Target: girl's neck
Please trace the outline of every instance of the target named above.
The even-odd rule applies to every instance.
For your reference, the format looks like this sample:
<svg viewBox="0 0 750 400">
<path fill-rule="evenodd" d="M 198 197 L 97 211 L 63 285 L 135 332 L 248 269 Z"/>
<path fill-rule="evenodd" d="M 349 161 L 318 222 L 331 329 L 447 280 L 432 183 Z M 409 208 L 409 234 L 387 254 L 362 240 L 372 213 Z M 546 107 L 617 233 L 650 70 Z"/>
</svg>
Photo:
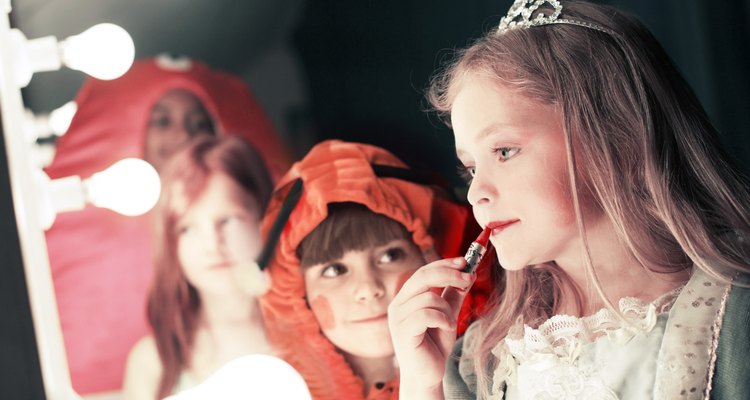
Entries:
<svg viewBox="0 0 750 400">
<path fill-rule="evenodd" d="M 660 274 L 646 270 L 638 261 L 633 254 L 619 238 L 608 218 L 601 218 L 597 223 L 586 226 L 589 253 L 593 267 L 603 291 L 613 305 L 617 306 L 618 300 L 624 297 L 633 297 L 649 302 L 689 280 L 690 271 L 668 274 Z M 567 273 L 579 288 L 583 299 L 583 315 L 589 315 L 606 306 L 596 290 L 594 283 L 587 271 L 586 265 L 587 261 L 580 241 L 572 245 L 578 248 L 555 260 L 556 264 Z M 573 302 L 563 302 L 562 312 L 574 315 L 577 308 Z M 567 292 L 564 297 L 571 298 Z"/>
<path fill-rule="evenodd" d="M 249 322 L 260 322 L 262 327 L 262 318 L 257 299 L 240 293 L 232 294 L 214 294 L 200 293 L 201 305 L 201 318 L 206 325 L 212 327 L 231 326 L 237 324 L 245 324 Z"/>
<path fill-rule="evenodd" d="M 272 349 L 268 341 L 258 303 L 256 299 L 245 296 L 229 297 L 201 296 L 201 307 L 200 324 L 196 332 L 191 360 L 190 373 L 197 379 L 201 381 L 226 363 L 240 356 L 251 354 L 273 354 Z"/>
<path fill-rule="evenodd" d="M 395 360 L 393 356 L 389 356 L 376 358 L 361 357 L 349 354 L 343 354 L 354 373 L 362 379 L 364 383 L 365 391 L 368 392 L 373 385 L 379 382 L 386 383 L 390 382 L 395 376 Z"/>
<path fill-rule="evenodd" d="M 235 352 L 242 353 L 270 353 L 270 346 L 265 333 L 264 323 L 257 299 L 242 295 L 236 296 L 201 296 L 201 302 L 200 331 L 202 331 L 211 347 L 215 347 L 216 351 L 221 353 L 223 348 L 227 354 Z"/>
</svg>

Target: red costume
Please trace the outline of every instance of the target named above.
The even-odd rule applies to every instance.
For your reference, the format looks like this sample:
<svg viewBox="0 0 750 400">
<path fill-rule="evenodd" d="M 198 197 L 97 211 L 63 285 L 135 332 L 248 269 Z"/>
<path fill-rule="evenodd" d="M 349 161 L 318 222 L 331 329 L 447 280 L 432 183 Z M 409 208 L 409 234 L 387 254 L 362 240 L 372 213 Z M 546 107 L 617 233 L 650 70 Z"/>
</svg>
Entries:
<svg viewBox="0 0 750 400">
<path fill-rule="evenodd" d="M 362 379 L 356 376 L 342 355 L 322 333 L 318 321 L 307 305 L 304 281 L 296 250 L 301 241 L 326 218 L 329 204 L 339 202 L 352 202 L 362 204 L 372 211 L 386 216 L 400 223 L 411 233 L 413 242 L 423 251 L 433 247 L 442 258 L 462 255 L 471 240 L 478 230 L 467 207 L 452 201 L 434 186 L 428 186 L 401 178 L 384 177 L 375 173 L 372 164 L 406 170 L 406 165 L 390 153 L 375 146 L 333 140 L 317 144 L 303 160 L 295 164 L 278 184 L 263 222 L 264 239 L 269 242 L 269 232 L 283 209 L 290 206 L 287 198 L 295 181 L 301 178 L 303 186 L 301 196 L 289 216 L 268 266 L 272 279 L 271 291 L 261 299 L 268 337 L 283 358 L 299 371 L 305 379 L 314 399 L 365 399 Z M 395 380 L 380 387 L 372 387 L 366 399 L 398 399 L 398 382 Z"/>
</svg>

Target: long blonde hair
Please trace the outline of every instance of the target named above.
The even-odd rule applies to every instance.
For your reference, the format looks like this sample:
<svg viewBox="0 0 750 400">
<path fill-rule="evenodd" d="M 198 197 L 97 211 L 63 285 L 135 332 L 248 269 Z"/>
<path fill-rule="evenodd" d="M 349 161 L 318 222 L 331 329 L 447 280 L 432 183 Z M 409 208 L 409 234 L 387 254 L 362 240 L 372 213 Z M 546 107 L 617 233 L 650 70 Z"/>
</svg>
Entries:
<svg viewBox="0 0 750 400">
<path fill-rule="evenodd" d="M 570 24 L 558 24 L 510 30 L 502 34 L 491 32 L 460 52 L 455 60 L 433 79 L 428 96 L 434 108 L 445 116 L 449 115 L 453 100 L 463 81 L 469 74 L 481 74 L 532 99 L 557 107 L 562 115 L 567 147 L 571 188 L 588 185 L 596 200 L 613 224 L 621 240 L 645 269 L 659 273 L 677 272 L 695 266 L 715 276 L 727 277 L 737 272 L 750 272 L 747 241 L 750 233 L 748 183 L 721 148 L 717 134 L 698 100 L 648 29 L 635 18 L 610 7 L 580 2 L 563 2 L 563 18 L 588 22 L 609 29 L 612 33 Z M 496 364 L 490 350 L 505 337 L 511 325 L 521 316 L 526 323 L 536 324 L 559 312 L 561 295 L 573 295 L 580 309 L 582 304 L 580 290 L 564 272 L 551 265 L 537 265 L 516 272 L 506 271 L 502 288 L 479 328 L 474 361 L 480 398 L 489 396 L 490 375 Z M 604 296 L 587 255 L 587 270 L 605 304 L 611 304 Z M 586 236 L 576 193 L 572 191 L 581 238 Z"/>
</svg>

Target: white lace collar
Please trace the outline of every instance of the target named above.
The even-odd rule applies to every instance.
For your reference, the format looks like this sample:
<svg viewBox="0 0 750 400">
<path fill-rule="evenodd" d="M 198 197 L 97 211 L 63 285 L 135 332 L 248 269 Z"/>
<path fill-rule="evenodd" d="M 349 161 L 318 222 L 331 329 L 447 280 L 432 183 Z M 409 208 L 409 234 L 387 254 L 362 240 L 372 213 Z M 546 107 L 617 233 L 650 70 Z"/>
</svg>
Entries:
<svg viewBox="0 0 750 400">
<path fill-rule="evenodd" d="M 561 364 L 572 365 L 578 357 L 583 346 L 605 336 L 616 343 L 624 344 L 636 334 L 653 330 L 658 314 L 669 313 L 669 318 L 659 354 L 654 392 L 655 398 L 701 398 L 690 394 L 702 395 L 709 379 L 699 388 L 695 383 L 695 376 L 710 376 L 711 354 L 705 349 L 718 339 L 712 337 L 714 320 L 718 312 L 723 309 L 728 290 L 725 284 L 696 269 L 688 283 L 684 286 L 673 290 L 648 303 L 635 298 L 623 298 L 618 302 L 619 310 L 629 323 L 625 323 L 617 315 L 605 308 L 590 316 L 580 317 L 556 314 L 537 328 L 532 328 L 519 321 L 510 329 L 507 338 L 492 349 L 492 353 L 499 361 L 493 376 L 493 393 L 503 396 L 504 383 L 513 384 L 516 380 L 516 368 L 522 363 L 530 362 L 542 365 Z M 709 308 L 696 313 L 698 308 Z"/>
</svg>

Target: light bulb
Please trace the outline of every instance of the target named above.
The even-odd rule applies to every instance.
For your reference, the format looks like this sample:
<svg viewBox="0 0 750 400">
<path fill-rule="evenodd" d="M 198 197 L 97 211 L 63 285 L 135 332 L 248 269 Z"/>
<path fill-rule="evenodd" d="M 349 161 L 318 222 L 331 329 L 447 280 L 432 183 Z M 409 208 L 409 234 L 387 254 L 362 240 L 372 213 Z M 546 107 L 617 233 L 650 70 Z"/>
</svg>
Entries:
<svg viewBox="0 0 750 400">
<path fill-rule="evenodd" d="M 293 367 L 281 359 L 268 355 L 254 354 L 240 357 L 226 364 L 202 383 L 190 389 L 167 398 L 166 400 L 185 400 L 212 399 L 235 400 L 245 399 L 268 400 L 273 399 L 310 400 L 311 396 L 303 378 Z"/>
<path fill-rule="evenodd" d="M 67 131 L 77 110 L 77 105 L 74 101 L 70 101 L 49 113 L 48 124 L 52 133 L 59 137 L 65 134 Z"/>
<path fill-rule="evenodd" d="M 157 202 L 160 192 L 160 181 L 157 171 L 148 163 L 142 159 L 128 158 L 119 161 L 103 171 L 94 174 L 83 182 L 85 190 L 87 201 L 96 206 L 106 208 L 127 216 L 135 216 L 143 214 L 150 210 Z"/>
<path fill-rule="evenodd" d="M 128 70 L 132 64 L 135 54 L 134 44 L 132 38 L 122 27 L 109 23 L 104 23 L 96 25 L 77 35 L 71 36 L 60 43 L 60 51 L 63 63 L 70 68 L 82 71 L 98 79 L 107 80 L 118 78 Z"/>
<path fill-rule="evenodd" d="M 14 75 L 16 83 L 20 88 L 27 86 L 35 72 L 59 70 L 63 63 L 69 68 L 82 71 L 98 79 L 107 80 L 118 78 L 128 70 L 134 61 L 135 49 L 133 41 L 129 34 L 122 28 L 116 25 L 108 23 L 96 25 L 77 35 L 72 36 L 58 43 L 57 39 L 53 35 L 31 40 L 27 39 L 23 32 L 17 29 L 10 29 L 10 39 Z"/>
<path fill-rule="evenodd" d="M 68 129 L 77 110 L 77 104 L 73 101 L 69 101 L 62 106 L 54 110 L 48 114 L 34 114 L 30 109 L 25 109 L 24 122 L 24 128 L 26 132 L 28 140 L 33 143 L 40 139 L 45 139 L 49 138 L 53 135 L 59 137 L 65 134 Z"/>
</svg>

